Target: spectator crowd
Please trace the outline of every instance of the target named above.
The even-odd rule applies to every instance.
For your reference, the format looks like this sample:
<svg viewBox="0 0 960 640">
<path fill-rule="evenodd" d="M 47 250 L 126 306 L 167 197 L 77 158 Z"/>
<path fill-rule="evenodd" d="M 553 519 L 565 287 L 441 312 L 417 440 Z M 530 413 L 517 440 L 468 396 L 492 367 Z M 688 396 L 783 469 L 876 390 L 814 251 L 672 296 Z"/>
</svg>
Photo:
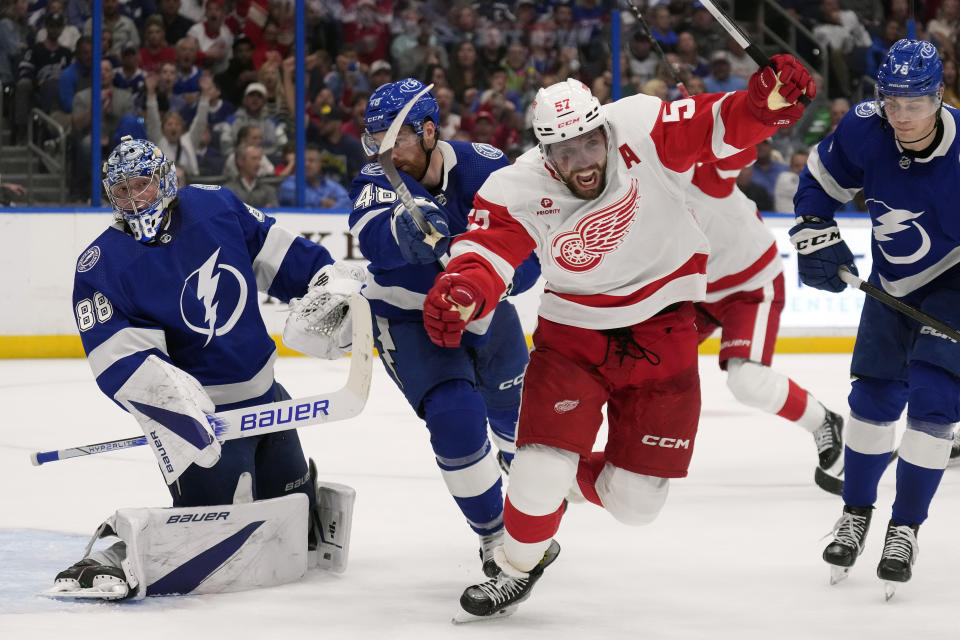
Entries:
<svg viewBox="0 0 960 640">
<path fill-rule="evenodd" d="M 756 65 L 696 0 L 634 0 L 650 30 L 637 23 L 625 0 L 571 0 L 480 2 L 445 0 L 306 0 L 306 77 L 295 80 L 293 0 L 102 0 L 101 140 L 92 141 L 92 4 L 91 0 L 0 0 L 0 83 L 4 92 L 4 118 L 13 143 L 25 141 L 31 109 L 46 111 L 68 131 L 68 172 L 72 200 L 89 199 L 91 144 L 99 143 L 105 155 L 123 134 L 150 138 L 176 163 L 184 185 L 192 181 L 224 183 L 254 206 L 295 205 L 295 113 L 305 112 L 307 207 L 347 208 L 346 190 L 367 159 L 360 140 L 367 97 L 381 84 L 409 76 L 432 84 L 440 107 L 440 137 L 493 145 L 514 158 L 536 143 L 529 129 L 532 100 L 538 89 L 568 77 L 579 78 L 605 103 L 613 99 L 611 11 L 621 14 L 620 95 L 646 93 L 670 100 L 680 98 L 679 78 L 690 94 L 742 90 Z M 891 43 L 906 35 L 906 19 L 916 18 L 916 37 L 934 41 L 944 61 L 945 103 L 960 106 L 960 75 L 956 70 L 960 0 L 783 0 L 779 5 L 814 38 L 799 37 L 798 52 L 815 69 L 822 59 L 828 75 L 817 79 L 830 90 L 819 92 L 801 122 L 758 147 L 758 160 L 737 182 L 764 209 L 792 207 L 792 192 L 809 148 L 830 132 L 853 104 L 874 94 L 870 78 Z M 755 27 L 757 2 L 727 2 L 727 8 L 749 30 Z M 303 82 L 306 103 L 296 104 L 296 85 Z"/>
</svg>

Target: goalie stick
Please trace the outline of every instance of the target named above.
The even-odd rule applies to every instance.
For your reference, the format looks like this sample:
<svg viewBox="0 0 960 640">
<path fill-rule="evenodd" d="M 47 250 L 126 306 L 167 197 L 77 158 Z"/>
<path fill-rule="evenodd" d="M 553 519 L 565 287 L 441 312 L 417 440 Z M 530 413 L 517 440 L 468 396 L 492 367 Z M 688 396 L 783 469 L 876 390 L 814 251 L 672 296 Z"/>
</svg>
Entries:
<svg viewBox="0 0 960 640">
<path fill-rule="evenodd" d="M 418 228 L 425 236 L 424 240 L 431 248 L 444 238 L 426 219 L 413 197 L 409 189 L 403 181 L 392 161 L 392 152 L 397 137 L 407 115 L 419 99 L 433 88 L 434 84 L 429 84 L 405 104 L 395 117 L 379 146 L 378 157 L 379 162 L 391 185 L 394 189 L 404 207 L 410 214 Z M 448 258 L 444 257 L 440 260 L 441 266 L 445 266 Z"/>
<path fill-rule="evenodd" d="M 226 411 L 208 416 L 218 440 L 223 441 L 349 419 L 359 414 L 365 406 L 371 384 L 373 361 L 372 346 L 373 342 L 372 321 L 368 303 L 360 294 L 353 294 L 349 301 L 352 323 L 352 352 L 347 382 L 343 387 L 332 392 L 297 399 L 293 399 Z M 55 461 L 118 450 L 147 444 L 145 436 L 140 436 L 57 450 L 31 453 L 31 462 L 36 466 Z"/>
</svg>

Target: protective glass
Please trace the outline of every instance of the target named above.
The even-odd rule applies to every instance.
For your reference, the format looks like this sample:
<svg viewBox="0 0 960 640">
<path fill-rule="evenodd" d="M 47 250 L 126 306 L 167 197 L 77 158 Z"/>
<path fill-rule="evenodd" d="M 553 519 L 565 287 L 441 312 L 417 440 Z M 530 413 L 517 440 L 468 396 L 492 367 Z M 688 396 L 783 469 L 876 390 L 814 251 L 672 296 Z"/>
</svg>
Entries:
<svg viewBox="0 0 960 640">
<path fill-rule="evenodd" d="M 562 175 L 568 175 L 573 172 L 597 165 L 603 165 L 607 154 L 607 141 L 604 129 L 601 127 L 576 137 L 551 144 L 545 146 L 545 154 L 547 158 Z"/>
<path fill-rule="evenodd" d="M 939 110 L 942 100 L 942 89 L 936 93 L 923 96 L 909 97 L 886 95 L 878 91 L 875 92 L 875 99 L 880 113 L 887 119 L 896 122 L 913 122 L 923 120 L 932 116 Z"/>
</svg>

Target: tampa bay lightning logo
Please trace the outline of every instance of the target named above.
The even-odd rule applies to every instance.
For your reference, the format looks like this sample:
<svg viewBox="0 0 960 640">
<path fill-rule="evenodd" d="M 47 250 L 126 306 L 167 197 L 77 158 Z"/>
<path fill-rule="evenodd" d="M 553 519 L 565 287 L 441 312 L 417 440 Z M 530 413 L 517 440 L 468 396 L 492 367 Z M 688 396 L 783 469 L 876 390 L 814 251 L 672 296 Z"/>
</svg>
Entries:
<svg viewBox="0 0 960 640">
<path fill-rule="evenodd" d="M 474 150 L 481 156 L 491 159 L 497 159 L 503 156 L 503 152 L 490 144 L 480 143 L 472 143 Z"/>
<path fill-rule="evenodd" d="M 185 281 L 181 292 L 180 303 L 181 316 L 188 329 L 207 337 L 204 347 L 208 345 L 214 336 L 226 335 L 236 324 L 243 312 L 247 296 L 247 284 L 239 270 L 228 264 L 216 264 L 221 250 L 218 248 L 205 262 L 202 266 L 190 274 Z M 231 313 L 224 313 L 220 306 L 221 302 L 234 301 L 235 306 Z M 225 273 L 229 278 L 220 278 Z"/>
<path fill-rule="evenodd" d="M 101 252 L 98 246 L 94 245 L 85 251 L 78 260 L 77 265 L 77 271 L 81 273 L 86 272 L 93 268 L 100 258 Z"/>
<path fill-rule="evenodd" d="M 926 231 L 914 220 L 922 215 L 925 211 L 915 212 L 902 209 L 893 209 L 880 200 L 872 199 L 866 199 L 867 204 L 874 218 L 873 234 L 876 241 L 878 249 L 890 264 L 912 264 L 922 259 L 929 251 L 931 247 L 931 240 Z M 891 255 L 885 251 L 881 243 L 889 242 L 895 240 L 894 235 L 914 228 L 919 235 L 920 245 L 915 251 L 908 255 L 900 256 Z M 882 208 L 883 212 L 877 216 L 877 205 Z M 908 238 L 915 237 L 912 233 Z M 903 245 L 903 240 L 898 244 Z"/>
<path fill-rule="evenodd" d="M 877 111 L 877 107 L 875 101 L 870 100 L 859 103 L 855 106 L 855 113 L 858 117 L 865 118 L 873 116 Z"/>
<path fill-rule="evenodd" d="M 385 175 L 381 165 L 376 162 L 372 162 L 374 163 L 369 163 L 363 166 L 360 172 L 365 175 L 372 176 L 380 176 Z"/>
<path fill-rule="evenodd" d="M 409 78 L 400 83 L 399 88 L 400 91 L 408 93 L 414 93 L 419 91 L 424 86 L 419 81 L 411 78 Z"/>
</svg>

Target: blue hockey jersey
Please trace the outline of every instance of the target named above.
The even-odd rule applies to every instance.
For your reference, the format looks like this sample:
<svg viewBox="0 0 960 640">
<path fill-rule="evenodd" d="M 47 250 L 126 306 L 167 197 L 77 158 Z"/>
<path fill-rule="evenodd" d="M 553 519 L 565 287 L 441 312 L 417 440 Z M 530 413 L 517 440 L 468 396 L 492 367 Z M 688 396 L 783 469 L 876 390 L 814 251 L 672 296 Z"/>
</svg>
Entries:
<svg viewBox="0 0 960 640">
<path fill-rule="evenodd" d="M 305 294 L 311 276 L 333 260 L 326 249 L 275 225 L 275 220 L 244 204 L 231 192 L 218 186 L 195 185 L 179 189 L 178 201 L 153 245 L 142 244 L 125 232 L 122 223 L 114 223 L 83 252 L 77 263 L 73 297 L 74 311 L 83 346 L 99 387 L 110 399 L 149 355 L 155 355 L 196 377 L 220 410 L 272 401 L 276 349 L 258 309 L 258 290 L 284 301 Z"/>
<path fill-rule="evenodd" d="M 364 290 L 374 315 L 397 320 L 421 321 L 424 298 L 442 269 L 439 263 L 411 264 L 404 260 L 391 228 L 392 213 L 399 200 L 379 163 L 368 163 L 352 182 L 349 196 L 354 205 L 349 220 L 351 234 L 357 239 L 361 252 L 370 263 L 367 267 L 373 277 Z M 451 235 L 456 236 L 466 231 L 474 196 L 487 177 L 509 163 L 503 152 L 490 145 L 455 141 L 439 141 L 435 153 L 442 153 L 444 161 L 443 175 L 440 186 L 432 192 L 402 171 L 401 176 L 415 198 L 427 198 L 446 214 Z M 517 269 L 511 293 L 519 293 L 533 286 L 540 274 L 539 262 L 532 256 Z M 475 333 L 483 333 L 483 328 L 467 327 Z"/>
<path fill-rule="evenodd" d="M 943 138 L 928 157 L 916 157 L 900 147 L 889 124 L 880 116 L 872 100 L 858 104 L 848 112 L 836 129 L 812 150 L 795 196 L 796 215 L 813 215 L 830 220 L 838 206 L 851 200 L 862 187 L 873 226 L 872 256 L 874 272 L 883 288 L 892 295 L 902 297 L 918 289 L 960 262 L 960 217 L 956 212 L 953 191 L 960 182 L 960 139 L 957 134 L 960 111 L 946 106 L 941 108 Z"/>
</svg>

